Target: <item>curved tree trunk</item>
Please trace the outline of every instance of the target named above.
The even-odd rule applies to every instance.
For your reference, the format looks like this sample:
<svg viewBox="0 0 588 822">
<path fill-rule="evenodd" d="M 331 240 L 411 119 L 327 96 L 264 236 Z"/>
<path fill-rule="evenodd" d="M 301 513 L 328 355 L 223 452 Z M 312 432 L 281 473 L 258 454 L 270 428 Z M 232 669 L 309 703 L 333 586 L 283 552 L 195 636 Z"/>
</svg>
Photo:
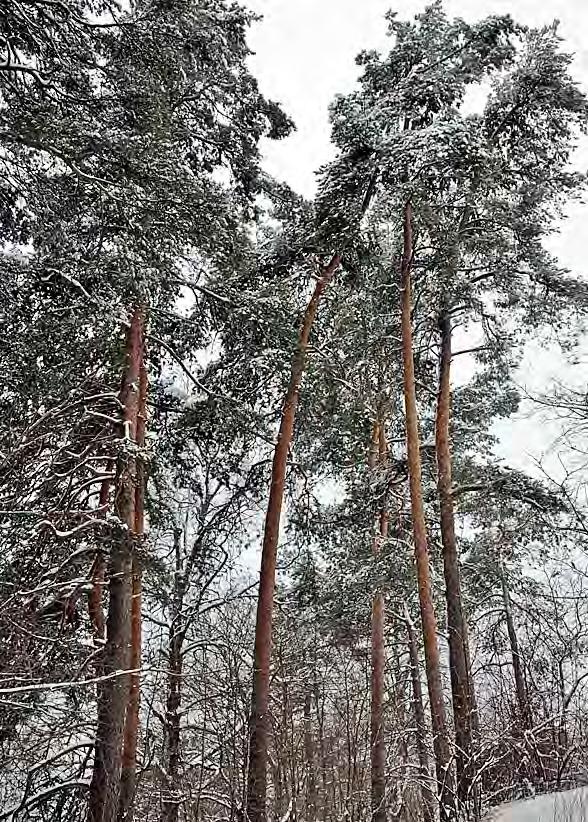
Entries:
<svg viewBox="0 0 588 822">
<path fill-rule="evenodd" d="M 466 651 L 468 640 L 467 626 L 463 612 L 460 573 L 455 530 L 455 519 L 452 492 L 452 464 L 450 448 L 450 435 L 451 391 L 450 387 L 452 330 L 450 317 L 444 313 L 439 320 L 440 337 L 439 384 L 436 418 L 436 439 L 437 483 L 440 508 L 440 521 L 446 594 L 448 639 L 456 750 L 457 789 L 459 803 L 468 802 L 472 781 L 471 757 L 472 753 L 472 721 L 471 678 Z"/>
<path fill-rule="evenodd" d="M 141 560 L 138 554 L 144 535 L 145 487 L 146 480 L 144 459 L 141 455 L 136 462 L 136 475 L 134 521 L 135 541 L 132 562 L 131 646 L 130 657 L 130 667 L 134 671 L 130 676 L 130 684 L 129 699 L 126 711 L 123 740 L 121 783 L 118 817 L 121 822 L 133 822 L 133 805 L 136 787 L 136 766 L 139 723 L 140 692 L 141 642 L 142 571 Z M 136 427 L 136 443 L 139 450 L 145 447 L 146 417 L 146 404 L 148 385 L 146 368 L 142 361 L 139 378 L 139 402 Z"/>
<path fill-rule="evenodd" d="M 285 484 L 288 453 L 292 439 L 301 382 L 305 366 L 305 358 L 310 334 L 320 299 L 340 263 L 340 256 L 336 254 L 322 271 L 304 315 L 296 351 L 292 363 L 290 379 L 284 402 L 273 462 L 270 492 L 264 529 L 255 635 L 253 684 L 250 723 L 246 813 L 250 822 L 266 822 L 267 769 L 269 725 L 268 709 L 273 605 L 278 539 Z"/>
<path fill-rule="evenodd" d="M 412 205 L 407 201 L 404 211 L 404 237 L 401 269 L 402 323 L 402 354 L 403 358 L 407 453 L 413 534 L 428 688 L 430 702 L 441 821 L 455 819 L 454 783 L 451 764 L 451 753 L 448 735 L 442 685 L 439 650 L 437 640 L 437 627 L 432 594 L 427 535 L 423 500 L 419 426 L 416 399 L 411 312 L 411 274 L 413 249 L 412 218 Z"/>
<path fill-rule="evenodd" d="M 381 590 L 375 590 L 372 601 L 371 642 L 371 712 L 370 716 L 371 766 L 371 805 L 373 822 L 386 822 L 386 780 L 385 776 L 386 752 L 384 729 L 384 681 L 385 659 L 384 632 L 384 598 Z M 383 467 L 387 459 L 387 451 L 383 424 L 377 421 L 374 425 L 369 456 L 369 466 L 374 472 L 378 464 Z M 376 531 L 373 542 L 373 554 L 376 559 L 380 553 L 380 542 L 388 536 L 388 517 L 384 507 L 376 516 Z"/>
<path fill-rule="evenodd" d="M 117 815 L 120 787 L 121 754 L 125 716 L 129 695 L 129 673 L 131 628 L 130 621 L 131 601 L 132 561 L 134 550 L 135 502 L 135 459 L 127 452 L 119 458 L 116 478 L 115 511 L 122 524 L 113 536 L 111 544 L 109 575 L 109 601 L 103 661 L 103 675 L 119 674 L 101 683 L 98 696 L 96 737 L 92 777 L 89 790 L 88 822 L 113 822 Z M 124 381 L 121 395 L 124 399 L 123 422 L 125 438 L 135 444 L 139 396 L 138 388 L 143 348 L 143 312 L 138 307 L 134 312 L 127 337 Z"/>
</svg>

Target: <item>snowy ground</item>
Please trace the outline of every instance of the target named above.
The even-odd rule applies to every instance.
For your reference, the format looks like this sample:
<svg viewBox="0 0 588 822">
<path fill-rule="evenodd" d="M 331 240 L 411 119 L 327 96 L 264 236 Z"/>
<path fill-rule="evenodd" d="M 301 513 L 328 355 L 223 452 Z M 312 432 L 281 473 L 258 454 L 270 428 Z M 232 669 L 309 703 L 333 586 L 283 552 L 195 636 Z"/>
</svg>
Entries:
<svg viewBox="0 0 588 822">
<path fill-rule="evenodd" d="M 588 788 L 584 787 L 560 793 L 545 795 L 510 804 L 494 811 L 487 817 L 486 822 L 588 822 Z"/>
</svg>

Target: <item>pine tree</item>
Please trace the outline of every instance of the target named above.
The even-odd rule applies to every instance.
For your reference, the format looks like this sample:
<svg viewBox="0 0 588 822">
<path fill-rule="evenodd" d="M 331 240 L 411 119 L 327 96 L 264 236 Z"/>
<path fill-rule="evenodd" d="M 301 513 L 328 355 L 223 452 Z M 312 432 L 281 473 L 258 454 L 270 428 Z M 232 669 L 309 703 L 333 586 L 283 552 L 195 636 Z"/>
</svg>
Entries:
<svg viewBox="0 0 588 822">
<path fill-rule="evenodd" d="M 321 297 L 340 264 L 340 257 L 336 255 L 320 270 L 314 290 L 303 317 L 297 346 L 294 354 L 290 378 L 285 397 L 272 467 L 270 492 L 264 530 L 264 538 L 262 551 L 254 652 L 254 666 L 248 771 L 247 814 L 251 822 L 266 822 L 266 790 L 268 715 L 272 620 L 276 562 L 280 522 L 286 476 L 288 454 L 292 440 L 296 412 L 310 334 Z"/>
<path fill-rule="evenodd" d="M 122 726 L 128 695 L 126 647 L 132 620 L 134 661 L 140 655 L 139 551 L 122 545 L 120 520 L 133 529 L 129 488 L 123 495 L 126 440 L 120 437 L 120 401 L 113 387 L 120 381 L 118 342 L 121 324 L 142 305 L 149 315 L 150 369 L 163 352 L 180 360 L 207 343 L 207 333 L 196 334 L 175 307 L 186 286 L 207 300 L 204 309 L 213 319 L 217 300 L 204 286 L 201 267 L 214 275 L 233 267 L 248 244 L 244 226 L 252 218 L 251 199 L 259 187 L 257 142 L 264 133 L 276 138 L 288 132 L 290 123 L 277 106 L 263 99 L 245 66 L 247 13 L 223 3 L 204 4 L 193 2 L 171 10 L 166 3 L 145 3 L 113 20 L 106 5 L 83 4 L 70 14 L 60 8 L 46 31 L 36 38 L 17 3 L 2 19 L 17 66 L 1 72 L 3 103 L 2 141 L 8 168 L 15 170 L 5 201 L 6 237 L 30 244 L 24 254 L 5 259 L 11 280 L 7 312 L 14 330 L 13 345 L 5 351 L 3 367 L 9 374 L 23 338 L 28 338 L 29 379 L 17 394 L 23 413 L 7 439 L 4 477 L 5 525 L 11 525 L 12 556 L 19 557 L 23 540 L 31 539 L 62 578 L 54 581 L 66 608 L 75 607 L 88 573 L 84 566 L 99 539 L 100 552 L 110 556 L 110 601 L 102 670 L 117 674 L 100 691 L 99 725 L 109 733 L 99 733 L 90 814 L 101 819 L 131 816 L 136 755 L 138 696 L 133 678 L 125 748 L 125 793 L 117 810 Z M 94 566 L 92 617 L 97 638 L 100 631 L 101 562 Z M 34 4 L 35 23 L 41 31 L 47 18 L 46 4 Z M 228 169 L 229 185 L 214 181 L 214 171 Z M 93 26 L 89 15 L 105 12 L 107 25 Z M 134 567 L 134 613 L 130 615 L 131 562 Z M 25 58 L 35 63 L 34 72 L 22 69 Z M 103 496 L 117 463 L 108 501 Z M 56 63 L 54 44 L 65 43 Z M 22 471 L 22 483 L 12 482 L 16 471 Z M 26 225 L 18 209 L 25 202 Z M 18 199 L 12 180 L 18 179 Z"/>
</svg>

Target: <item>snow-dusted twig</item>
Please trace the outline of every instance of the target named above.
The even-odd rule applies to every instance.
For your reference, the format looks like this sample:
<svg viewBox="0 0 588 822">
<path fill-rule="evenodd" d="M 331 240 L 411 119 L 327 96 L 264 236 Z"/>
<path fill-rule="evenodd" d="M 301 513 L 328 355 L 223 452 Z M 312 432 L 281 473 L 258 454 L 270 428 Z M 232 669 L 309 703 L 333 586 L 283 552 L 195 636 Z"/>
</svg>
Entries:
<svg viewBox="0 0 588 822">
<path fill-rule="evenodd" d="M 82 680 L 73 680 L 64 682 L 50 683 L 41 683 L 23 686 L 18 686 L 11 688 L 0 688 L 0 696 L 21 693 L 25 693 L 55 691 L 94 685 L 123 676 L 140 673 L 146 673 L 148 669 L 144 668 L 142 670 L 138 669 L 119 670 L 103 676 Z"/>
</svg>

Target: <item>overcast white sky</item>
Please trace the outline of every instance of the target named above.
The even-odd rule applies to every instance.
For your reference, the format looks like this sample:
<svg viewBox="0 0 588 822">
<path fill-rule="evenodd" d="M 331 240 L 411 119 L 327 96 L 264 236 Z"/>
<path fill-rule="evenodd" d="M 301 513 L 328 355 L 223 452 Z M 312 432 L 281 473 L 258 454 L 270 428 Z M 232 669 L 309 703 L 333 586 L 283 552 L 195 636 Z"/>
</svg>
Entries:
<svg viewBox="0 0 588 822">
<path fill-rule="evenodd" d="M 253 25 L 249 39 L 253 52 L 251 65 L 265 95 L 280 102 L 296 124 L 298 131 L 284 141 L 266 145 L 264 149 L 266 170 L 310 198 L 315 190 L 315 171 L 332 156 L 327 108 L 335 94 L 349 92 L 358 77 L 355 55 L 366 47 L 385 51 L 389 46 L 384 15 L 391 6 L 401 18 L 409 18 L 423 9 L 426 3 L 415 0 L 397 0 L 392 4 L 387 0 L 246 0 L 246 6 L 263 16 L 263 20 Z M 490 14 L 511 14 L 517 21 L 531 25 L 549 24 L 557 17 L 567 50 L 575 54 L 574 73 L 581 85 L 588 91 L 588 0 L 450 0 L 446 0 L 445 7 L 449 15 L 475 20 Z M 556 429 L 521 417 L 500 428 L 502 443 L 500 452 L 509 462 L 528 469 L 552 444 Z M 588 205 L 576 205 L 550 245 L 562 263 L 576 273 L 588 277 Z M 566 378 L 575 381 L 585 371 L 568 367 L 561 356 L 534 348 L 527 357 L 519 381 L 530 391 L 545 390 L 553 380 L 566 374 Z M 579 168 L 588 169 L 588 140 L 583 142 L 575 160 Z"/>
</svg>

